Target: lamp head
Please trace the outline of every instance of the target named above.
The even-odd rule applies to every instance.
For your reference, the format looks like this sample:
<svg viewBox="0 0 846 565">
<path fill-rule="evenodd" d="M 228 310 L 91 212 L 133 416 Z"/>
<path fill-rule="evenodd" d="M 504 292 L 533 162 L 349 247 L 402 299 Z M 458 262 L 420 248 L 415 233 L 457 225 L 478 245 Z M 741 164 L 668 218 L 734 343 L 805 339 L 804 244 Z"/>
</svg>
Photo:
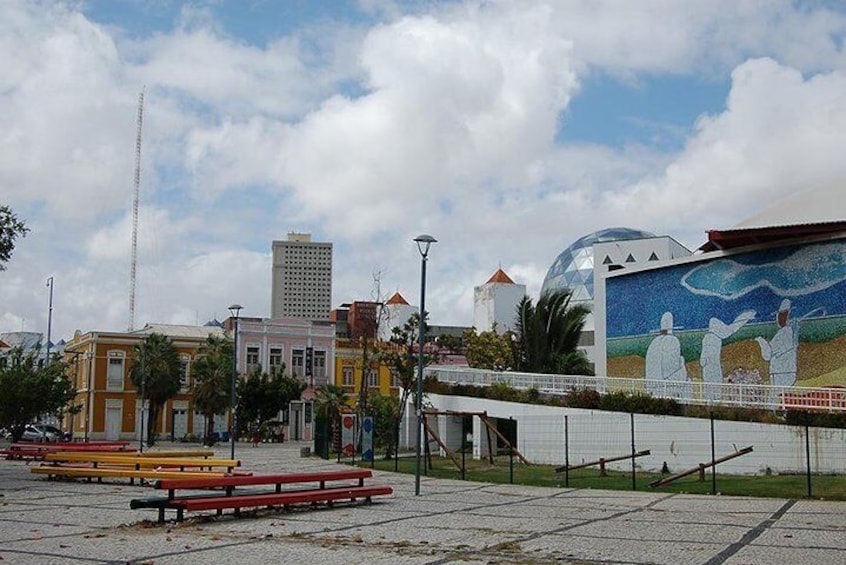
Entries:
<svg viewBox="0 0 846 565">
<path fill-rule="evenodd" d="M 429 250 L 431 244 L 438 242 L 433 236 L 426 234 L 422 234 L 417 236 L 414 240 L 417 244 L 418 249 L 421 255 L 424 259 L 427 257 Z"/>
<path fill-rule="evenodd" d="M 234 304 L 228 307 L 228 308 L 232 316 L 232 317 L 237 319 L 239 316 L 240 310 L 244 308 L 239 304 Z"/>
</svg>

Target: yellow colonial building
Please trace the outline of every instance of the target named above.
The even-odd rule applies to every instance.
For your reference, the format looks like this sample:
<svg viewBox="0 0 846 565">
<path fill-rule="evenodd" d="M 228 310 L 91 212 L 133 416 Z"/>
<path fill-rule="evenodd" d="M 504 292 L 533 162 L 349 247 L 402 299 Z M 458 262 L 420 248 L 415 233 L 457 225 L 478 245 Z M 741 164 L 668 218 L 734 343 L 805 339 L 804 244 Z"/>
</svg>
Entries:
<svg viewBox="0 0 846 565">
<path fill-rule="evenodd" d="M 223 336 L 223 329 L 218 326 L 189 326 L 158 324 L 149 324 L 142 329 L 132 332 L 77 332 L 65 346 L 64 357 L 70 366 L 77 392 L 74 404 L 82 409 L 66 417 L 65 428 L 73 431 L 74 438 L 94 440 L 140 439 L 142 405 L 139 392 L 129 378 L 130 370 L 135 360 L 135 347 L 153 333 L 163 334 L 169 337 L 179 354 L 183 366 L 182 387 L 179 393 L 165 404 L 156 425 L 157 432 L 161 438 L 181 439 L 192 436 L 203 437 L 204 417 L 192 411 L 191 396 L 190 369 L 199 349 L 209 335 Z M 226 430 L 226 415 L 220 415 L 215 423 L 215 430 Z"/>
<path fill-rule="evenodd" d="M 366 378 L 367 391 L 376 391 L 385 396 L 398 394 L 399 384 L 386 364 L 376 361 L 376 350 L 373 340 L 369 341 L 367 354 L 372 360 L 367 371 L 364 370 L 364 358 L 365 352 L 362 340 L 337 339 L 335 346 L 335 365 L 334 384 L 344 390 L 351 405 L 356 403 L 362 386 L 362 380 Z"/>
</svg>

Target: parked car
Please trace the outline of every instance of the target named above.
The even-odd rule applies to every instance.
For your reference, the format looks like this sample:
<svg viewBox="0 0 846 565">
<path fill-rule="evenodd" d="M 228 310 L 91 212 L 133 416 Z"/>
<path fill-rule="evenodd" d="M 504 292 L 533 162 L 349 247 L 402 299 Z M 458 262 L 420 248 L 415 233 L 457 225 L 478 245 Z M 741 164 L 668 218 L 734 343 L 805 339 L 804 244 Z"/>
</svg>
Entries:
<svg viewBox="0 0 846 565">
<path fill-rule="evenodd" d="M 22 435 L 19 441 L 48 442 L 67 441 L 70 435 L 63 432 L 54 426 L 42 424 L 31 424 L 26 426 Z M 11 440 L 13 435 L 9 432 L 6 437 Z"/>
</svg>

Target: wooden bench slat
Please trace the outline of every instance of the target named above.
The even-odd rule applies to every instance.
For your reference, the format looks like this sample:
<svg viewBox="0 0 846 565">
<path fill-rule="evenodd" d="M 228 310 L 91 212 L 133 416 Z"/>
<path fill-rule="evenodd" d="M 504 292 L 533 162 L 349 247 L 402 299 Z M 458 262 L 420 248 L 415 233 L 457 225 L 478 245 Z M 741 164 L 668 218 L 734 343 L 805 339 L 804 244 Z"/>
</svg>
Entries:
<svg viewBox="0 0 846 565">
<path fill-rule="evenodd" d="M 224 477 L 225 473 L 221 471 L 157 471 L 152 469 L 146 470 L 107 468 L 94 468 L 68 467 L 52 465 L 35 467 L 31 469 L 31 473 L 53 476 L 104 478 L 157 479 L 164 478 L 175 479 L 180 477 L 193 478 L 207 477 L 211 476 Z"/>
<path fill-rule="evenodd" d="M 201 489 L 259 485 L 282 484 L 333 481 L 363 479 L 372 477 L 372 471 L 365 469 L 350 470 L 277 474 L 256 475 L 248 476 L 228 476 L 221 479 L 160 480 L 153 486 L 158 489 Z"/>
<path fill-rule="evenodd" d="M 189 511 L 266 506 L 272 506 L 319 502 L 329 502 L 348 499 L 353 500 L 375 496 L 392 494 L 393 490 L 390 486 L 357 486 L 351 487 L 297 491 L 290 491 L 279 493 L 215 497 L 208 497 L 175 499 L 171 501 L 173 505 Z"/>
</svg>

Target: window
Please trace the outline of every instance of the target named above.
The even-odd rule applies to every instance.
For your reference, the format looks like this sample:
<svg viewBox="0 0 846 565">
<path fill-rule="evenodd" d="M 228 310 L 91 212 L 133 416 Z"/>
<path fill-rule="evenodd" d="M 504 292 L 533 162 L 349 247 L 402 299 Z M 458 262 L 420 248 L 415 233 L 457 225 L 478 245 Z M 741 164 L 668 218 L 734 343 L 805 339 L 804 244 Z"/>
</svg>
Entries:
<svg viewBox="0 0 846 565">
<path fill-rule="evenodd" d="M 398 372 L 392 370 L 391 373 L 391 384 L 390 386 L 394 388 L 398 388 L 400 387 L 399 376 Z"/>
<path fill-rule="evenodd" d="M 292 364 L 291 371 L 293 376 L 300 377 L 304 377 L 304 361 L 305 353 L 303 349 L 292 349 Z"/>
<path fill-rule="evenodd" d="M 125 361 L 125 353 L 122 351 L 109 351 L 108 356 L 107 383 L 107 390 L 124 390 Z"/>
<path fill-rule="evenodd" d="M 379 375 L 378 370 L 368 369 L 367 372 L 367 387 L 379 387 Z"/>
<path fill-rule="evenodd" d="M 278 347 L 271 347 L 269 351 L 269 368 L 272 373 L 275 370 L 281 370 L 283 363 L 283 355 L 282 348 Z"/>
<path fill-rule="evenodd" d="M 248 345 L 246 349 L 246 369 L 248 373 L 260 368 L 260 347 L 256 345 Z"/>
<path fill-rule="evenodd" d="M 188 390 L 189 377 L 190 365 L 190 356 L 186 354 L 181 354 L 180 357 L 181 372 L 180 377 L 180 392 L 187 392 Z"/>
<path fill-rule="evenodd" d="M 354 381 L 354 367 L 348 366 L 344 366 L 342 369 L 342 386 L 354 386 L 355 382 Z"/>
<path fill-rule="evenodd" d="M 313 368 L 313 376 L 318 379 L 326 379 L 326 351 L 314 351 Z"/>
</svg>

